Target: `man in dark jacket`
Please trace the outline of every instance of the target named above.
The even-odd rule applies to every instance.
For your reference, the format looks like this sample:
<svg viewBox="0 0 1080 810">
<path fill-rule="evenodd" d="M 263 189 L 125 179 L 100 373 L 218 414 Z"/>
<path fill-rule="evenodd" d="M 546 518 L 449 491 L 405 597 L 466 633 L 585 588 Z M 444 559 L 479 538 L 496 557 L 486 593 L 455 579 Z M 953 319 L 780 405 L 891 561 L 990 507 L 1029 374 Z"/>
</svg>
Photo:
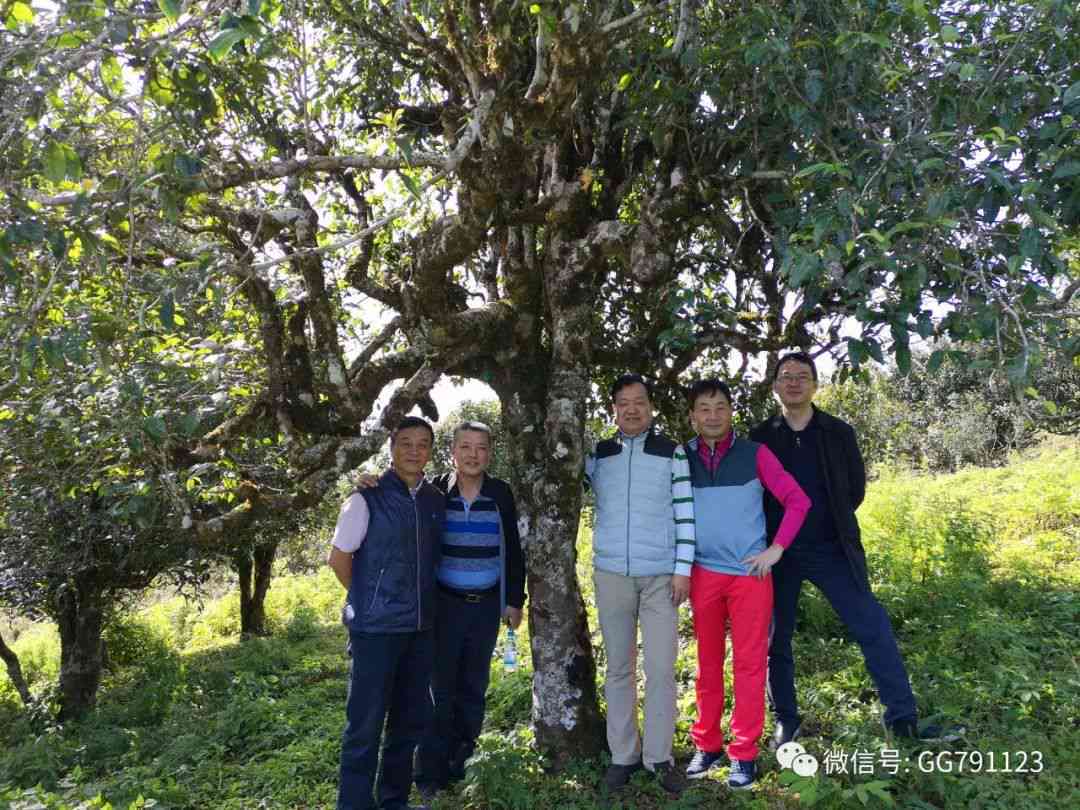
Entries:
<svg viewBox="0 0 1080 810">
<path fill-rule="evenodd" d="M 774 372 L 774 391 L 782 406 L 782 413 L 764 421 L 751 432 L 751 438 L 769 447 L 811 500 L 811 509 L 792 547 L 773 568 L 774 600 L 774 629 L 769 651 L 769 699 L 775 719 L 774 748 L 796 738 L 802 729 L 796 702 L 792 641 L 798 600 L 803 580 L 809 580 L 822 592 L 858 644 L 885 709 L 884 724 L 896 737 L 918 736 L 916 703 L 888 616 L 871 592 L 856 513 L 865 493 L 865 467 L 851 425 L 814 407 L 812 400 L 817 388 L 817 371 L 811 356 L 798 351 L 781 357 Z M 778 502 L 766 494 L 767 531 L 771 540 L 779 527 L 782 511 Z"/>
<path fill-rule="evenodd" d="M 491 430 L 485 423 L 465 421 L 454 429 L 451 451 L 455 472 L 435 478 L 434 485 L 446 495 L 440 563 L 436 571 L 437 587 L 435 637 L 435 662 L 431 682 L 435 715 L 419 746 L 417 784 L 426 800 L 449 783 L 464 776 L 464 764 L 473 751 L 482 726 L 491 663 L 501 620 L 514 630 L 520 625 L 525 597 L 524 561 L 517 525 L 518 517 L 513 494 L 507 482 L 487 475 L 491 451 Z"/>
<path fill-rule="evenodd" d="M 392 468 L 373 487 L 351 495 L 343 505 L 327 561 L 349 596 L 345 616 L 349 630 L 352 659 L 346 710 L 347 718 L 342 744 L 338 810 L 405 810 L 411 788 L 414 751 L 431 715 L 431 703 L 428 691 L 434 653 L 435 570 L 439 562 L 445 495 L 423 479 L 423 470 L 429 459 L 434 438 L 431 426 L 419 417 L 405 417 L 391 435 Z M 376 771 L 385 722 L 386 735 L 382 745 L 382 771 L 376 786 Z"/>
</svg>

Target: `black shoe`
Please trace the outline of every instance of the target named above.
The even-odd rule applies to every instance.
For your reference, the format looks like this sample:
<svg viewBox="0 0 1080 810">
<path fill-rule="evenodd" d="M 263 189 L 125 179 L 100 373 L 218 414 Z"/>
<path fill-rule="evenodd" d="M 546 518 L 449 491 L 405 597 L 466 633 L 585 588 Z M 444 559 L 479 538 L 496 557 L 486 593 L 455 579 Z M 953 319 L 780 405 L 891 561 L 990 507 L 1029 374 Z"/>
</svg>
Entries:
<svg viewBox="0 0 1080 810">
<path fill-rule="evenodd" d="M 782 745 L 798 738 L 801 733 L 801 719 L 792 723 L 777 721 L 775 725 L 774 731 L 769 743 L 769 751 L 775 751 Z"/>
<path fill-rule="evenodd" d="M 741 790 L 750 788 L 755 780 L 756 776 L 756 765 L 754 760 L 732 760 L 729 773 L 728 787 L 737 790 Z"/>
<path fill-rule="evenodd" d="M 624 787 L 629 781 L 633 774 L 642 769 L 643 765 L 639 762 L 631 765 L 622 765 L 613 763 L 609 765 L 603 777 L 602 782 L 603 787 L 610 791 L 615 791 Z"/>
<path fill-rule="evenodd" d="M 457 749 L 453 756 L 449 758 L 447 773 L 449 783 L 455 783 L 465 779 L 465 766 L 467 761 L 474 751 L 474 745 L 466 743 L 462 743 Z"/>
<path fill-rule="evenodd" d="M 434 803 L 441 788 L 439 786 L 432 784 L 425 784 L 421 785 L 417 785 L 417 790 L 425 806 Z"/>
<path fill-rule="evenodd" d="M 686 778 L 669 762 L 660 762 L 653 766 L 652 771 L 655 776 L 657 782 L 663 790 L 672 795 L 677 795 L 687 788 Z"/>
<path fill-rule="evenodd" d="M 956 725 L 945 727 L 938 724 L 928 724 L 920 728 L 916 717 L 908 717 L 886 724 L 886 728 L 896 740 L 911 742 L 944 742 L 951 743 L 960 740 L 966 733 L 966 728 Z"/>
<path fill-rule="evenodd" d="M 693 757 L 686 770 L 686 776 L 690 779 L 699 779 L 704 777 L 712 770 L 718 767 L 721 763 L 723 758 L 723 754 L 719 752 L 707 752 L 702 750 L 698 750 Z"/>
</svg>

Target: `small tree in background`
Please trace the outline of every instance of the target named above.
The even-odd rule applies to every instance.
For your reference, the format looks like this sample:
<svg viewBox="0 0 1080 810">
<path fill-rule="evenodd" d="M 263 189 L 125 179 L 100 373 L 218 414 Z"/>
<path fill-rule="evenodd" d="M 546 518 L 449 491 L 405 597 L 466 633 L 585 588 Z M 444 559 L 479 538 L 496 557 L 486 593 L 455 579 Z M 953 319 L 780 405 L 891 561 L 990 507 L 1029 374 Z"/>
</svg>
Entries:
<svg viewBox="0 0 1080 810">
<path fill-rule="evenodd" d="M 965 465 L 990 465 L 1004 462 L 1009 452 L 1033 445 L 1041 433 L 1074 433 L 1080 417 L 1080 368 L 1063 353 L 1048 353 L 1034 369 L 1026 392 L 1017 392 L 1004 373 L 993 365 L 993 346 L 975 347 L 974 361 L 962 362 L 954 346 L 940 344 L 932 352 L 916 356 L 908 375 L 893 369 L 846 376 L 834 383 L 824 385 L 816 400 L 821 407 L 842 417 L 855 427 L 861 448 L 869 464 L 898 461 L 934 471 L 953 471 Z M 936 354 L 942 362 L 932 362 Z"/>
</svg>

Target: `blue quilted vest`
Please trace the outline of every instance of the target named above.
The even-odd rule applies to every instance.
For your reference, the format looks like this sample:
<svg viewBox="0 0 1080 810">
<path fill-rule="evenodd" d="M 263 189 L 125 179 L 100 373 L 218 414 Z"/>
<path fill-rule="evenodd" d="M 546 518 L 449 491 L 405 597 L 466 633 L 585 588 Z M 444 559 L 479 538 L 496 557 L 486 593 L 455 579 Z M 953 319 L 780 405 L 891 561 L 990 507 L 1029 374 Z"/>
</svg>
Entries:
<svg viewBox="0 0 1080 810">
<path fill-rule="evenodd" d="M 385 634 L 422 631 L 433 627 L 436 582 L 435 574 L 440 552 L 445 495 L 425 480 L 413 497 L 402 479 L 392 470 L 382 475 L 376 487 L 360 491 L 369 508 L 370 518 L 365 540 L 353 556 L 352 575 L 348 600 L 353 609 L 353 617 L 348 623 L 351 632 Z"/>
</svg>

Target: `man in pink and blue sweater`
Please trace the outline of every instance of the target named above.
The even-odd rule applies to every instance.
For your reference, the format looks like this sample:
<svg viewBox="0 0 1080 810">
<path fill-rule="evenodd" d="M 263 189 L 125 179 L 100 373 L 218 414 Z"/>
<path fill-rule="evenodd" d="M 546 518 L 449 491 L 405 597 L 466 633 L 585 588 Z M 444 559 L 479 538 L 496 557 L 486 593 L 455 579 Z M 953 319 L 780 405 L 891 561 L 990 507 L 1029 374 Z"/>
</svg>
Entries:
<svg viewBox="0 0 1080 810">
<path fill-rule="evenodd" d="M 690 417 L 698 435 L 687 443 L 685 454 L 689 462 L 696 527 L 696 545 L 690 592 L 698 654 L 697 697 L 698 717 L 690 732 L 698 750 L 687 769 L 687 777 L 700 779 L 721 763 L 725 737 L 721 725 L 724 706 L 724 666 L 727 625 L 731 627 L 735 700 L 731 720 L 729 787 L 738 789 L 751 787 L 756 775 L 755 762 L 765 717 L 765 686 L 769 628 L 773 607 L 772 568 L 796 536 L 810 508 L 809 499 L 767 446 L 734 436 L 732 429 L 732 402 L 729 388 L 716 378 L 697 382 L 690 389 Z M 768 546 L 763 499 L 766 490 L 784 507 L 783 518 L 772 544 Z"/>
</svg>

